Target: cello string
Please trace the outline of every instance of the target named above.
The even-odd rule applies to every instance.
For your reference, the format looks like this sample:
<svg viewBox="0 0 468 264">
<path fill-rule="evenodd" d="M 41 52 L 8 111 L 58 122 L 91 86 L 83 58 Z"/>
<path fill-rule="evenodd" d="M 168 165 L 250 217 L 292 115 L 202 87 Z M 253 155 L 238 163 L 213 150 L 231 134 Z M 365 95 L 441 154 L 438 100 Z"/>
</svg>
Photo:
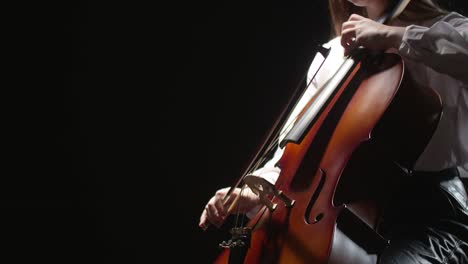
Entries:
<svg viewBox="0 0 468 264">
<path fill-rule="evenodd" d="M 319 50 L 320 54 L 326 54 L 324 59 L 321 63 L 312 77 L 311 81 L 307 82 L 308 71 L 305 71 L 298 86 L 297 86 L 285 107 L 277 120 L 274 125 L 270 133 L 274 131 L 276 135 L 273 137 L 271 135 L 266 138 L 271 141 L 269 141 L 269 146 L 266 148 L 262 147 L 260 151 L 262 157 L 265 153 L 269 153 L 279 142 L 277 142 L 280 138 L 280 137 L 285 135 L 284 129 L 280 130 L 278 129 L 281 124 L 283 128 L 290 128 L 294 124 L 298 117 L 288 118 L 290 120 L 288 124 L 288 120 L 283 118 L 287 114 L 288 110 L 290 116 L 292 114 L 291 110 L 298 106 L 297 105 L 298 101 L 297 98 L 302 98 L 305 92 L 309 87 L 322 67 L 328 56 L 328 50 L 324 51 L 323 47 L 319 45 Z M 242 175 L 234 185 L 233 185 L 224 198 L 224 203 L 230 195 L 234 188 L 238 187 L 247 175 L 251 173 L 258 168 L 264 159 L 260 162 L 259 155 L 260 153 L 257 153 L 252 160 Z M 302 90 L 300 84 L 304 82 L 306 79 L 306 86 Z M 314 56 L 308 65 L 310 65 L 315 57 Z M 297 95 L 301 91 L 300 97 Z M 293 103 L 295 99 L 297 101 Z M 266 144 L 267 142 L 263 143 Z"/>
<path fill-rule="evenodd" d="M 236 228 L 241 226 L 238 225 L 239 222 L 240 208 L 240 203 L 237 203 L 236 208 L 236 212 L 235 216 L 236 215 L 234 227 L 235 226 Z M 240 191 L 239 194 L 240 198 L 243 194 L 243 192 L 245 188 L 246 184 L 242 184 L 244 185 L 242 186 Z"/>
<path fill-rule="evenodd" d="M 296 122 L 302 115 L 313 103 L 314 97 L 316 98 L 325 91 L 330 83 L 330 80 L 334 78 L 336 74 L 343 66 L 347 60 L 351 58 L 350 54 L 343 57 L 340 66 L 337 71 L 324 81 L 317 87 L 315 92 L 309 97 L 304 100 L 308 100 L 308 103 L 303 105 L 293 116 L 294 111 L 289 114 L 291 115 L 287 120 L 285 126 L 281 130 L 276 132 L 274 139 L 269 144 L 265 152 L 267 153 L 280 145 L 280 139 L 286 135 L 294 126 Z M 302 99 L 305 93 L 310 86 L 314 82 L 316 74 L 318 73 L 324 63 L 326 59 L 326 57 L 321 63 L 318 69 L 308 83 L 301 96 L 300 99 Z M 249 169 L 249 173 L 251 173 L 259 168 L 262 163 L 265 159 L 264 153 L 263 152 L 259 159 L 256 160 L 254 165 Z M 257 226 L 259 222 L 262 217 L 259 217 L 253 226 L 253 230 Z M 265 206 L 261 212 L 262 216 L 268 208 Z M 237 215 L 236 222 L 236 227 L 240 220 L 238 219 L 242 216 Z M 241 224 L 242 226 L 246 216 L 243 214 Z M 338 88 L 338 84 L 334 87 L 329 87 L 334 90 Z M 300 101 L 298 101 L 293 108 L 296 108 Z M 243 176 L 245 178 L 248 174 Z M 275 200 L 275 197 L 271 198 Z M 256 213 L 258 214 L 260 211 Z"/>
<path fill-rule="evenodd" d="M 249 166 L 238 182 L 234 187 L 238 187 L 238 186 L 243 180 L 247 176 L 254 173 L 266 160 L 266 154 L 270 154 L 274 150 L 278 149 L 280 139 L 285 137 L 286 134 L 291 130 L 298 119 L 307 108 L 310 107 L 310 102 L 314 97 L 322 92 L 328 81 L 324 82 L 323 84 L 316 88 L 316 90 L 312 96 L 306 99 L 309 103 L 304 104 L 293 116 L 295 110 L 312 84 L 316 81 L 316 77 L 318 73 L 327 59 L 329 55 L 325 55 L 324 59 L 322 60 L 317 69 L 311 78 L 307 81 L 308 72 L 307 70 L 302 79 L 306 79 L 306 84 L 297 100 L 293 105 L 292 112 L 291 110 L 288 117 L 285 121 L 281 129 L 277 130 L 271 140 L 271 136 L 267 147 L 263 149 L 261 155 L 257 155 L 255 159 Z M 238 224 L 238 220 L 239 210 L 237 210 L 236 215 L 236 225 Z M 228 196 L 231 196 L 229 191 L 225 198 L 226 202 Z M 242 187 L 241 195 L 244 187 L 245 189 L 245 183 Z"/>
<path fill-rule="evenodd" d="M 285 129 L 280 129 L 282 130 L 276 130 L 274 140 L 269 142 L 268 147 L 265 149 L 268 151 L 262 150 L 261 157 L 254 160 L 254 164 L 253 166 L 249 166 L 248 171 L 252 172 L 252 169 L 258 169 L 259 166 L 265 161 L 265 157 L 264 154 L 269 152 L 277 145 L 276 140 L 277 142 L 279 138 L 280 140 L 280 136 L 285 134 Z M 286 121 L 285 127 L 288 128 L 292 128 L 293 124 L 296 122 L 299 117 L 299 115 L 297 115 L 292 117 L 293 122 L 292 120 L 291 122 Z M 240 205 L 241 204 L 237 203 L 237 211 L 238 213 L 236 219 L 236 224 L 235 222 L 236 228 L 239 224 L 239 221 L 242 221 L 242 226 L 244 221 L 244 216 L 240 219 L 239 220 Z M 244 193 L 243 192 L 245 187 L 245 183 L 241 189 L 239 193 L 240 198 Z M 262 211 L 262 215 L 266 212 L 266 208 Z M 308 82 L 306 90 L 311 85 Z M 246 174 L 241 178 L 244 178 L 248 175 Z M 255 226 L 257 225 L 259 221 L 256 221 Z M 296 103 L 294 108 L 297 107 L 297 103 Z M 304 94 L 302 94 L 301 96 L 301 100 L 302 98 Z M 292 113 L 289 114 L 292 115 Z M 404 1 L 406 0 L 401 0 Z M 290 119 L 289 117 L 288 120 Z M 259 219 L 261 218 L 256 218 Z"/>
<path fill-rule="evenodd" d="M 294 125 L 303 112 L 303 111 L 307 109 L 310 105 L 306 104 L 297 111 L 296 116 L 290 116 L 286 121 L 286 123 L 281 130 L 277 132 L 272 141 L 271 140 L 269 145 L 259 158 L 254 165 L 249 168 L 247 172 L 243 177 L 244 178 L 260 167 L 260 166 L 266 159 L 264 155 L 265 153 L 269 153 L 278 147 L 280 139 L 284 138 L 287 133 L 294 127 Z M 304 89 L 302 95 L 300 96 L 300 100 L 297 101 L 293 109 L 296 108 L 308 89 L 313 83 L 315 79 L 316 82 L 316 76 L 322 67 L 327 58 L 327 56 L 321 63 L 316 71 Z M 317 87 L 315 93 L 309 98 L 306 100 L 312 100 L 314 96 L 318 96 L 329 81 L 325 81 L 321 86 Z"/>
</svg>

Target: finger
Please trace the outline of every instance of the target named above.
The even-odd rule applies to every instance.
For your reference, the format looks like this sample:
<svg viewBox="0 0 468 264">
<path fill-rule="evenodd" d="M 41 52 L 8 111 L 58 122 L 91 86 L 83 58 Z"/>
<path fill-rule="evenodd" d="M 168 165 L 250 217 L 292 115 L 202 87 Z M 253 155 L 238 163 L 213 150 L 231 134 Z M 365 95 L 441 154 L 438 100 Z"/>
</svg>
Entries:
<svg viewBox="0 0 468 264">
<path fill-rule="evenodd" d="M 366 18 L 357 14 L 351 14 L 349 18 L 348 17 L 348 21 L 359 21 L 364 19 Z"/>
<path fill-rule="evenodd" d="M 215 199 L 214 203 L 214 207 L 215 207 L 217 212 L 220 217 L 224 217 L 227 213 L 226 210 L 226 206 L 227 206 L 230 204 L 228 203 L 225 205 L 221 199 Z"/>
<path fill-rule="evenodd" d="M 349 29 L 342 31 L 341 40 L 341 44 L 346 48 L 351 47 L 355 47 L 357 44 L 358 46 L 358 41 L 355 34 L 356 34 L 355 30 L 353 29 Z"/>
<path fill-rule="evenodd" d="M 359 46 L 359 44 L 357 40 L 353 35 L 348 32 L 344 32 L 344 38 L 342 35 L 341 45 L 343 46 L 344 50 L 344 55 L 346 56 L 355 48 Z"/>
<path fill-rule="evenodd" d="M 199 227 L 203 229 L 206 229 L 208 225 L 206 224 L 208 223 L 207 218 L 208 217 L 207 212 L 207 208 L 205 207 L 202 212 L 201 217 L 200 215 Z"/>
<path fill-rule="evenodd" d="M 228 200 L 227 214 L 229 214 L 236 206 L 236 210 L 240 213 L 245 213 L 249 211 L 251 204 L 249 196 L 250 188 L 246 187 L 242 187 L 244 188 L 237 189 L 231 196 Z"/>
<path fill-rule="evenodd" d="M 341 31 L 352 28 L 356 28 L 355 27 L 358 22 L 356 21 L 345 21 L 347 22 L 343 22 L 342 26 Z"/>
<path fill-rule="evenodd" d="M 341 45 L 345 48 L 351 47 L 355 39 L 355 36 L 356 22 L 345 22 L 344 24 L 343 22 L 341 33 Z"/>
<path fill-rule="evenodd" d="M 215 205 L 220 215 L 221 216 L 225 216 L 230 213 L 229 210 L 232 205 L 240 193 L 240 188 L 236 188 L 231 192 L 229 196 L 226 197 L 228 190 L 228 188 L 223 188 L 225 189 L 221 189 L 216 193 L 215 198 Z"/>
<path fill-rule="evenodd" d="M 214 218 L 219 218 L 219 214 L 217 208 L 213 205 L 215 204 L 210 203 L 208 204 L 207 205 L 207 211 L 206 209 L 208 216 L 209 219 Z"/>
<path fill-rule="evenodd" d="M 209 203 L 211 204 L 208 204 L 206 209 L 207 215 L 208 220 L 213 224 L 218 227 L 220 227 L 223 222 L 224 222 L 222 217 L 220 217 L 218 212 L 213 204 Z"/>
<path fill-rule="evenodd" d="M 200 223 L 197 225 L 204 229 L 204 230 L 208 228 L 210 222 L 211 222 L 210 218 L 210 214 L 208 204 L 203 209 L 202 213 L 200 217 Z"/>
</svg>

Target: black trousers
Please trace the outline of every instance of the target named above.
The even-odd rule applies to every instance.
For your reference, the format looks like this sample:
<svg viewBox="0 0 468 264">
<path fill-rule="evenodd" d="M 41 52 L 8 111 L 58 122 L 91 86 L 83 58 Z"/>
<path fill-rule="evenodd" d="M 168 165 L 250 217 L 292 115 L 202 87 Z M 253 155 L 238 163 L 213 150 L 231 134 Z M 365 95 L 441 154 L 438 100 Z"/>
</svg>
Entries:
<svg viewBox="0 0 468 264">
<path fill-rule="evenodd" d="M 386 217 L 388 223 L 386 227 L 387 236 L 390 240 L 390 244 L 383 252 L 379 260 L 379 264 L 454 263 L 468 263 L 468 196 L 455 167 L 438 172 L 413 172 L 403 186 L 397 191 L 386 212 Z"/>
</svg>

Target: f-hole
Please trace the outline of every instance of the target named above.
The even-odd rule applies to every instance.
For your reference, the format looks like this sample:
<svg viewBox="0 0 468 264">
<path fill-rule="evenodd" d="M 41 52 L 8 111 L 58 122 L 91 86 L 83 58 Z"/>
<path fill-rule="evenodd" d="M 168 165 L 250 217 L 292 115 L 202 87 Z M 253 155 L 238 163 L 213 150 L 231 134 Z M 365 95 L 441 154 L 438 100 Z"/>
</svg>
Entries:
<svg viewBox="0 0 468 264">
<path fill-rule="evenodd" d="M 322 219 L 324 215 L 322 212 L 318 212 L 315 216 L 312 217 L 313 221 L 310 221 L 310 216 L 312 209 L 318 198 L 318 197 L 322 190 L 325 182 L 325 177 L 326 175 L 324 171 L 320 168 L 319 169 L 319 175 L 320 179 L 317 187 L 308 204 L 304 216 L 306 223 L 310 224 L 314 224 L 318 222 Z"/>
</svg>

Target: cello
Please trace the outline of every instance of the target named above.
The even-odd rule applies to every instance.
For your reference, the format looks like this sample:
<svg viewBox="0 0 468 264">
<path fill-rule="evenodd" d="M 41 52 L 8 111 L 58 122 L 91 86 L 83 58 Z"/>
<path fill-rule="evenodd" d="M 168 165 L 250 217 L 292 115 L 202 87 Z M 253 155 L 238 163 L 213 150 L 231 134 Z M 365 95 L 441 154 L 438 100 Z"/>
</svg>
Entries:
<svg viewBox="0 0 468 264">
<path fill-rule="evenodd" d="M 417 86 L 406 71 L 402 58 L 397 54 L 389 52 L 371 52 L 363 48 L 358 48 L 344 58 L 343 62 L 333 77 L 322 86 L 302 110 L 285 136 L 278 141 L 279 126 L 275 126 L 260 151 L 242 176 L 226 195 L 225 202 L 234 188 L 247 186 L 259 196 L 264 206 L 244 225 L 237 225 L 231 229 L 232 239 L 220 244 L 224 249 L 214 263 L 376 263 L 379 254 L 389 242 L 385 235 L 383 208 L 387 197 L 383 187 L 387 182 L 381 183 L 364 175 L 372 175 L 377 157 L 381 157 L 403 170 L 410 170 L 430 139 L 441 116 L 441 102 L 437 93 L 430 88 Z M 282 169 L 275 185 L 252 173 L 278 145 L 285 150 L 276 165 Z M 379 22 L 386 23 L 398 16 L 410 1 L 402 0 L 393 4 Z M 418 98 L 419 108 L 411 108 L 414 98 Z M 284 128 L 286 119 L 282 117 L 278 123 Z M 291 107 L 284 111 L 289 118 Z M 229 210 L 233 210 L 235 201 Z"/>
</svg>

